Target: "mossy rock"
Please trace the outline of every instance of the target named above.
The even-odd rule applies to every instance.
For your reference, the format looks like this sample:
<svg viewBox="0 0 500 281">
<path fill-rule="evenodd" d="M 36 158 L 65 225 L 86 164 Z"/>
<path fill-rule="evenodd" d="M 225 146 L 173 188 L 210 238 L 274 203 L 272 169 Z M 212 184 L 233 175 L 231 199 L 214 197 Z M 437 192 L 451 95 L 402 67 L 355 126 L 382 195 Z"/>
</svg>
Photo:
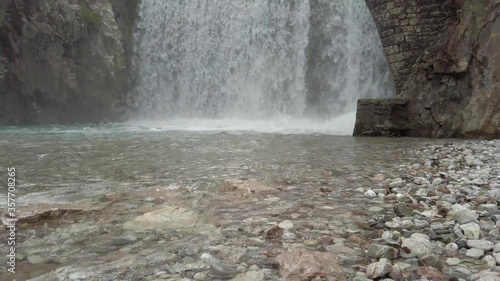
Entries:
<svg viewBox="0 0 500 281">
<path fill-rule="evenodd" d="M 85 23 L 91 25 L 98 26 L 102 24 L 103 22 L 103 18 L 100 12 L 98 11 L 93 10 L 87 7 L 85 7 L 81 9 L 80 14 L 80 19 Z"/>
</svg>

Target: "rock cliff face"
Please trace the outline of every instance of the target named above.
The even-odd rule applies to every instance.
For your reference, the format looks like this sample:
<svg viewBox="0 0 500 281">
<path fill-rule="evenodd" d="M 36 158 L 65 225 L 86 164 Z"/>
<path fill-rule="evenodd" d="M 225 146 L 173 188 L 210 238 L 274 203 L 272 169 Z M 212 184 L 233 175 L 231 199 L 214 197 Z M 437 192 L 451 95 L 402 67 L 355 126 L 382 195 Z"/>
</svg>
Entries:
<svg viewBox="0 0 500 281">
<path fill-rule="evenodd" d="M 116 120 L 123 117 L 124 112 L 117 109 L 126 97 L 127 88 L 128 64 L 127 57 L 131 51 L 132 32 L 139 0 L 126 1 L 110 0 L 0 0 L 0 124 L 58 123 L 79 122 L 100 122 L 104 120 Z"/>
<path fill-rule="evenodd" d="M 354 135 L 395 135 L 429 137 L 473 137 L 500 138 L 500 0 L 470 1 L 442 1 L 420 0 L 408 1 L 404 6 L 396 0 L 367 0 L 381 33 L 382 41 L 398 85 L 398 98 L 393 101 L 367 100 L 358 102 L 358 112 Z M 407 31 L 400 29 L 394 17 L 400 17 L 399 22 L 414 11 L 418 14 L 412 28 Z M 442 7 L 434 13 L 426 8 L 431 6 Z M 414 41 L 411 29 L 418 37 L 423 36 L 422 40 Z M 432 30 L 428 37 L 422 35 L 422 30 Z M 400 112 L 402 106 L 405 114 L 394 114 L 393 111 Z M 388 38 L 384 37 L 386 31 L 391 34 Z M 408 60 L 399 60 L 408 56 Z"/>
</svg>

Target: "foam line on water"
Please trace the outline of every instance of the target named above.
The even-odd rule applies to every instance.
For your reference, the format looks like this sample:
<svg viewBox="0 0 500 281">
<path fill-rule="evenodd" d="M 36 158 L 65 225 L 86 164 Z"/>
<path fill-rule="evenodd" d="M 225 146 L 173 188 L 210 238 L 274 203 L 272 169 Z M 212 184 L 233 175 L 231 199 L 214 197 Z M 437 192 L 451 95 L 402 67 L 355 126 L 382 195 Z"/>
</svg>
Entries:
<svg viewBox="0 0 500 281">
<path fill-rule="evenodd" d="M 329 120 L 320 120 L 301 118 L 293 118 L 286 116 L 277 116 L 269 120 L 253 120 L 233 118 L 215 119 L 196 119 L 178 118 L 162 120 L 148 121 L 134 121 L 127 124 L 133 127 L 140 127 L 149 131 L 184 131 L 207 132 L 252 132 L 265 133 L 288 134 L 316 134 L 339 135 L 352 135 L 355 119 L 355 112 L 351 112 Z"/>
</svg>

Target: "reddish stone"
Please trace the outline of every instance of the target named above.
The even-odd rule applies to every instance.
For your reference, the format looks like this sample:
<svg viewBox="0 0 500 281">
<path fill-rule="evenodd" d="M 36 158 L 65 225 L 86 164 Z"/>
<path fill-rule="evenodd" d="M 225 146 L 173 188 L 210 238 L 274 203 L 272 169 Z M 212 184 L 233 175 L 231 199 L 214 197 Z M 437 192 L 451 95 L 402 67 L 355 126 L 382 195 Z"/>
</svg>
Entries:
<svg viewBox="0 0 500 281">
<path fill-rule="evenodd" d="M 312 277 L 321 277 L 325 276 L 340 277 L 344 275 L 342 268 L 338 262 L 338 257 L 331 253 L 303 251 L 298 251 L 296 252 L 286 252 L 277 256 L 276 260 L 279 262 L 281 275 L 286 281 L 297 281 L 308 280 Z"/>
<path fill-rule="evenodd" d="M 431 281 L 447 281 L 450 279 L 438 270 L 431 267 L 420 267 L 415 273 L 421 277 L 424 277 Z"/>
</svg>

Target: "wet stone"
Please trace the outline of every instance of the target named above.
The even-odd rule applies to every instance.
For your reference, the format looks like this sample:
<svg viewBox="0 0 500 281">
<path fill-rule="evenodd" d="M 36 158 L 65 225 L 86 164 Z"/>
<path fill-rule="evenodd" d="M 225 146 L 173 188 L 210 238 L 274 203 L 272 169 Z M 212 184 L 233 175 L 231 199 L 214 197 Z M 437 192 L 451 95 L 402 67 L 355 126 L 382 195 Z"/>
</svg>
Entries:
<svg viewBox="0 0 500 281">
<path fill-rule="evenodd" d="M 414 219 L 414 223 L 415 227 L 419 229 L 424 228 L 429 226 L 429 222 L 425 220 Z"/>
<path fill-rule="evenodd" d="M 494 253 L 499 253 L 500 251 L 500 243 L 498 243 L 494 245 L 493 250 Z"/>
<path fill-rule="evenodd" d="M 455 243 L 450 243 L 445 246 L 445 247 L 447 255 L 453 257 L 457 255 L 458 253 L 459 246 Z"/>
<path fill-rule="evenodd" d="M 488 269 L 493 268 L 496 266 L 496 260 L 493 256 L 487 255 L 486 256 L 485 255 L 481 261 L 481 262 L 484 267 Z"/>
<path fill-rule="evenodd" d="M 373 214 L 380 215 L 385 213 L 385 209 L 381 207 L 370 207 L 368 210 L 369 212 Z"/>
<path fill-rule="evenodd" d="M 475 239 L 479 239 L 480 237 L 481 231 L 480 227 L 477 223 L 471 222 L 469 223 L 467 223 L 460 226 L 460 228 L 463 232 L 464 235 L 469 238 Z"/>
<path fill-rule="evenodd" d="M 366 272 L 366 276 L 369 278 L 374 279 L 380 278 L 385 276 L 391 272 L 393 268 L 390 262 L 376 262 L 367 266 Z"/>
<path fill-rule="evenodd" d="M 478 215 L 473 211 L 469 209 L 468 208 L 458 204 L 456 204 L 452 206 L 452 210 L 450 211 L 450 215 L 454 217 L 454 218 L 458 223 L 463 224 L 470 222 L 477 219 Z"/>
<path fill-rule="evenodd" d="M 371 245 L 370 245 L 367 251 L 367 255 L 372 258 L 385 258 L 391 260 L 396 258 L 398 254 L 398 250 L 395 248 L 389 246 L 383 245 L 373 244 Z"/>
<path fill-rule="evenodd" d="M 440 258 L 437 256 L 433 254 L 427 254 L 429 255 L 424 255 L 418 259 L 420 260 L 420 261 L 423 266 L 429 266 L 435 268 L 439 270 L 442 270 L 443 266 L 443 264 Z"/>
<path fill-rule="evenodd" d="M 264 280 L 265 276 L 263 272 L 255 271 L 248 271 L 248 272 L 240 274 L 233 278 L 232 281 L 260 281 Z"/>
<path fill-rule="evenodd" d="M 494 246 L 493 242 L 485 240 L 468 240 L 467 242 L 467 246 L 470 248 L 475 248 L 480 249 L 486 252 L 489 251 L 491 251 L 494 247 Z"/>
<path fill-rule="evenodd" d="M 432 248 L 433 248 L 429 239 L 426 239 L 422 237 L 416 236 L 413 235 L 412 238 L 408 238 L 403 240 L 403 242 L 401 246 L 402 250 L 400 251 L 400 255 L 405 258 L 408 258 L 421 256 L 432 253 Z"/>
<path fill-rule="evenodd" d="M 414 215 L 414 211 L 408 204 L 404 203 L 398 203 L 394 205 L 394 211 L 397 216 L 402 217 L 410 217 Z"/>
<path fill-rule="evenodd" d="M 38 255 L 29 255 L 28 258 L 28 262 L 32 264 L 42 264 L 46 262 L 44 258 Z"/>
<path fill-rule="evenodd" d="M 446 261 L 446 263 L 450 266 L 455 266 L 459 264 L 460 264 L 461 260 L 458 258 L 448 258 Z"/>
<path fill-rule="evenodd" d="M 467 257 L 476 258 L 482 258 L 480 257 L 484 256 L 484 251 L 480 249 L 470 249 L 466 251 L 466 255 Z"/>
<path fill-rule="evenodd" d="M 294 226 L 294 224 L 289 220 L 285 220 L 278 224 L 278 225 L 281 229 L 288 230 L 292 229 Z"/>
</svg>

